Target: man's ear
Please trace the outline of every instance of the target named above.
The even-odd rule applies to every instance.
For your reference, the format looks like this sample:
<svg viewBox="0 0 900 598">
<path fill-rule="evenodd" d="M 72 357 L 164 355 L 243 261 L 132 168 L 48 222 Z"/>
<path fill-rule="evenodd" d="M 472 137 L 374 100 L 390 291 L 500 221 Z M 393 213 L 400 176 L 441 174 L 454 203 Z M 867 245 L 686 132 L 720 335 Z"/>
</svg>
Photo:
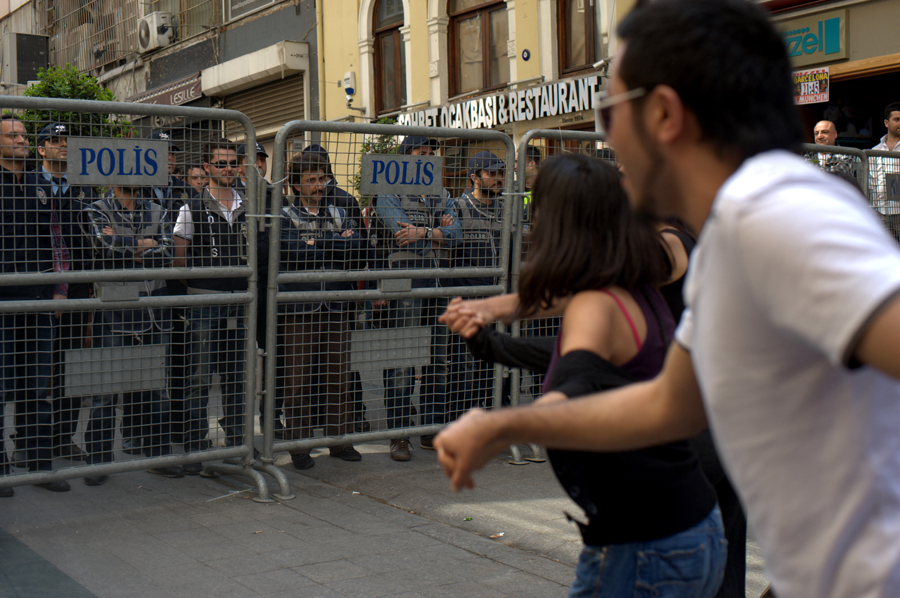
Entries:
<svg viewBox="0 0 900 598">
<path fill-rule="evenodd" d="M 658 85 L 651 92 L 640 108 L 643 113 L 645 129 L 660 144 L 667 145 L 690 133 L 695 121 L 679 95 L 674 89 L 666 85 Z"/>
</svg>

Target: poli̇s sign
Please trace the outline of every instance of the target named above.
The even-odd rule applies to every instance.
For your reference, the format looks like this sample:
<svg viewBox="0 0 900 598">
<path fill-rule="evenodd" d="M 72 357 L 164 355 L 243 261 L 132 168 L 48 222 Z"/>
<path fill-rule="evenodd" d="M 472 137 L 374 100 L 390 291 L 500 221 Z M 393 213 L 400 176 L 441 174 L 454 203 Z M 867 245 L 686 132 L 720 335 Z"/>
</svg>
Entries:
<svg viewBox="0 0 900 598">
<path fill-rule="evenodd" d="M 79 185 L 104 186 L 118 185 L 125 186 L 164 186 L 168 184 L 168 160 L 169 142 L 161 140 L 136 139 L 68 137 L 67 178 L 70 184 Z"/>
<path fill-rule="evenodd" d="M 847 58 L 847 9 L 796 18 L 776 23 L 776 27 L 781 33 L 793 65 L 800 66 Z"/>
<path fill-rule="evenodd" d="M 442 190 L 443 157 L 382 154 L 370 154 L 361 156 L 361 171 L 360 192 L 364 195 L 440 195 Z"/>
</svg>

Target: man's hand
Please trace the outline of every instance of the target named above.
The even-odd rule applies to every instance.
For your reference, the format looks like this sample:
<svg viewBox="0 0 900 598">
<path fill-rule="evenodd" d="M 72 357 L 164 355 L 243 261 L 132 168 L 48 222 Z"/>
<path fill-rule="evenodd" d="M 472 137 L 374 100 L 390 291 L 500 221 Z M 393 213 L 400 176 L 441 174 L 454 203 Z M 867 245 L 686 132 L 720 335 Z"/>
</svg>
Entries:
<svg viewBox="0 0 900 598">
<path fill-rule="evenodd" d="M 451 214 L 444 214 L 441 218 L 440 227 L 444 228 L 449 227 L 455 222 L 455 217 Z"/>
<path fill-rule="evenodd" d="M 68 298 L 67 296 L 62 294 L 57 293 L 53 293 L 53 300 L 67 300 Z M 56 320 L 60 319 L 61 312 L 57 311 L 53 313 Z"/>
<path fill-rule="evenodd" d="M 453 491 L 458 491 L 463 488 L 474 488 L 474 482 L 471 476 L 494 457 L 506 448 L 506 444 L 500 439 L 500 427 L 496 425 L 500 412 L 490 412 L 480 409 L 472 409 L 437 435 L 434 442 L 444 474 L 449 478 Z"/>
<path fill-rule="evenodd" d="M 344 230 L 341 234 L 342 237 L 351 237 L 355 234 L 354 231 L 350 230 L 346 230 L 345 232 Z"/>
<path fill-rule="evenodd" d="M 105 226 L 102 230 L 102 234 L 105 236 L 115 236 L 115 232 L 113 228 L 109 226 Z"/>
<path fill-rule="evenodd" d="M 402 228 L 393 236 L 401 247 L 417 241 L 425 237 L 425 228 L 415 226 L 411 224 L 398 221 L 397 224 Z"/>
</svg>

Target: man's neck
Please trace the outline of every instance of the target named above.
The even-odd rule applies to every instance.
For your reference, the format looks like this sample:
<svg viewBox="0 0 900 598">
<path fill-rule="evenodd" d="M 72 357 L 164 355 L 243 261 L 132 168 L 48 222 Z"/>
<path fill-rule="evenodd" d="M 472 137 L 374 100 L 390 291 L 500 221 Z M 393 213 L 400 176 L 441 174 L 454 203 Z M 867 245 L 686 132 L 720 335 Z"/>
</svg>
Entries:
<svg viewBox="0 0 900 598">
<path fill-rule="evenodd" d="M 480 203 L 484 205 L 489 205 L 493 202 L 493 197 L 488 197 L 486 193 L 483 192 L 481 188 L 475 187 L 472 192 L 472 197 Z"/>
<path fill-rule="evenodd" d="M 900 141 L 900 137 L 894 137 L 889 131 L 885 139 L 885 143 L 889 150 L 892 150 Z"/>
<path fill-rule="evenodd" d="M 298 199 L 300 199 L 300 204 L 310 212 L 316 214 L 320 206 L 320 202 L 315 200 L 311 200 L 302 196 Z"/>
<path fill-rule="evenodd" d="M 226 202 L 230 202 L 234 200 L 234 193 L 232 187 L 223 187 L 215 186 L 211 184 L 208 188 L 212 197 L 222 203 Z"/>
<path fill-rule="evenodd" d="M 670 167 L 677 173 L 672 194 L 675 199 L 673 214 L 686 222 L 699 233 L 707 221 L 713 204 L 722 186 L 741 165 L 742 160 L 726 160 L 713 150 L 699 150 L 695 151 L 683 151 Z"/>
<path fill-rule="evenodd" d="M 24 172 L 25 164 L 25 160 L 18 160 L 0 159 L 0 166 L 7 170 L 11 172 L 16 176 L 17 180 L 21 180 L 22 176 Z"/>
<path fill-rule="evenodd" d="M 43 165 L 44 169 L 50 173 L 52 177 L 59 179 L 66 176 L 66 163 L 44 160 Z"/>
<path fill-rule="evenodd" d="M 116 194 L 116 198 L 122 205 L 124 207 L 130 211 L 135 209 L 136 203 L 136 199 L 132 197 L 121 197 Z"/>
</svg>

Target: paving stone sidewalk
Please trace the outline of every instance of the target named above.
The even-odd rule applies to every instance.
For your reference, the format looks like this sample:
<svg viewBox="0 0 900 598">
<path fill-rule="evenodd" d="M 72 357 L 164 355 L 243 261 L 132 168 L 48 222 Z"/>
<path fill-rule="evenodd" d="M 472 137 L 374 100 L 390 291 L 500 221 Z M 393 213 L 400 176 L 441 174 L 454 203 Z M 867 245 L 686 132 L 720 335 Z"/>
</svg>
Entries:
<svg viewBox="0 0 900 598">
<path fill-rule="evenodd" d="M 564 597 L 571 581 L 580 543 L 575 527 L 565 520 L 564 510 L 577 514 L 577 507 L 565 498 L 546 464 L 514 466 L 497 459 L 476 477 L 477 489 L 459 494 L 451 493 L 432 452 L 415 448 L 410 463 L 395 463 L 389 459 L 386 442 L 357 446 L 364 456 L 362 463 L 348 463 L 329 457 L 326 448 L 314 452 L 316 467 L 301 473 L 285 467 L 296 499 L 266 504 L 255 503 L 246 480 L 238 477 L 165 479 L 142 471 L 115 475 L 102 487 L 90 487 L 72 479 L 72 492 L 57 494 L 29 486 L 16 488 L 16 497 L 0 500 L 0 597 L 62 596 L 75 598 L 284 597 Z M 278 454 L 280 466 L 290 463 L 287 454 Z"/>
</svg>

